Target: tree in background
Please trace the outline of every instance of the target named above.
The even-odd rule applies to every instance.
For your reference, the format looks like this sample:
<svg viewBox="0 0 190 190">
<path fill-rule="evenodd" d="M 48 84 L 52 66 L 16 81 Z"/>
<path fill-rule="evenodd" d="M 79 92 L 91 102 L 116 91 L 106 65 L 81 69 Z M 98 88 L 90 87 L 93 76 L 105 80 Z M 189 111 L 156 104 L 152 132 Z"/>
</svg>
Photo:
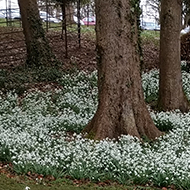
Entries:
<svg viewBox="0 0 190 190">
<path fill-rule="evenodd" d="M 50 15 L 58 18 L 64 20 L 64 15 L 66 16 L 67 24 L 70 23 L 70 24 L 75 23 L 73 16 L 77 16 L 78 14 L 76 10 L 78 9 L 78 2 L 80 5 L 80 19 L 90 16 L 95 15 L 94 0 L 38 0 L 38 5 L 39 3 L 40 10 L 47 11 Z M 65 9 L 65 13 L 64 11 Z M 90 15 L 89 13 L 90 11 Z M 63 8 L 64 7 L 66 8 Z"/>
<path fill-rule="evenodd" d="M 157 22 L 160 23 L 161 6 L 161 0 L 146 0 L 146 4 L 150 6 L 151 8 L 151 12 L 147 14 L 150 15 L 148 16 L 154 17 Z M 182 0 L 182 17 L 184 21 L 184 26 L 186 26 L 188 21 L 189 18 L 190 20 L 190 1 L 188 0 Z M 153 12 L 157 12 L 159 16 L 158 18 L 157 15 L 151 13 Z"/>
<path fill-rule="evenodd" d="M 94 12 L 94 0 L 80 0 L 81 7 L 83 8 L 83 12 L 82 10 L 81 15 L 86 15 L 88 14 L 83 14 L 84 11 L 86 13 L 88 11 Z M 58 3 L 60 4 L 60 5 L 64 3 L 68 5 L 74 4 L 73 5 L 73 6 L 78 2 L 80 1 L 78 0 L 64 0 L 66 1 L 60 0 L 51 0 Z M 76 6 L 75 7 L 76 9 Z"/>
<path fill-rule="evenodd" d="M 151 12 L 148 12 L 148 15 L 152 17 L 154 17 L 154 19 L 158 22 L 156 23 L 160 23 L 160 19 L 161 7 L 161 0 L 147 0 L 146 3 L 148 5 L 151 7 Z M 159 15 L 153 14 L 151 13 L 153 12 L 157 12 L 158 14 Z"/>
<path fill-rule="evenodd" d="M 182 13 L 184 22 L 184 26 L 187 26 L 188 25 L 188 21 L 190 18 L 190 1 L 188 0 L 183 0 L 183 6 Z"/>
<path fill-rule="evenodd" d="M 139 18 L 140 12 L 138 0 L 109 0 L 105 1 L 101 0 L 96 0 L 95 3 L 97 20 L 96 25 L 97 50 L 98 56 L 98 79 L 99 101 L 98 108 L 93 118 L 84 130 L 91 137 L 95 139 L 103 139 L 107 137 L 112 138 L 116 138 L 123 134 L 129 134 L 141 138 L 145 137 L 151 139 L 153 139 L 161 135 L 161 132 L 155 127 L 145 103 L 141 84 L 140 69 L 139 46 L 138 42 L 139 32 L 137 25 L 137 21 L 139 24 L 139 19 L 137 20 L 137 13 Z"/>
<path fill-rule="evenodd" d="M 165 111 L 168 110 L 180 109 L 182 111 L 188 111 L 189 107 L 189 103 L 187 99 L 184 94 L 182 86 L 181 64 L 180 53 L 180 40 L 181 20 L 182 0 L 161 0 L 161 20 L 160 43 L 160 70 L 159 93 L 159 98 L 158 105 L 160 109 Z"/>
<path fill-rule="evenodd" d="M 36 0 L 18 0 L 21 15 L 23 31 L 25 36 L 25 40 L 27 51 L 27 65 L 32 66 L 38 66 L 45 65 L 45 66 L 49 65 L 53 65 L 57 64 L 57 60 L 52 52 L 48 42 L 45 35 L 45 32 L 42 25 L 42 21 L 39 15 L 38 5 Z"/>
</svg>

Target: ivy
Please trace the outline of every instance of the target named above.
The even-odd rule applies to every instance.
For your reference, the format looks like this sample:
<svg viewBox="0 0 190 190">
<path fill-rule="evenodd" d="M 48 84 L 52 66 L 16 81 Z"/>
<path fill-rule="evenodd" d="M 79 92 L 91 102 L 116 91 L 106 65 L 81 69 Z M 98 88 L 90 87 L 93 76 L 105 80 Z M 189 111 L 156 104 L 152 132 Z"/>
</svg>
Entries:
<svg viewBox="0 0 190 190">
<path fill-rule="evenodd" d="M 131 31 L 132 37 L 134 33 L 136 36 L 136 32 L 135 31 L 137 26 L 137 31 L 138 33 L 137 32 L 138 38 L 137 45 L 136 49 L 137 47 L 137 51 L 139 54 L 141 58 L 142 56 L 142 51 L 141 44 L 140 35 L 141 31 L 140 26 L 140 15 L 142 14 L 142 10 L 140 8 L 140 1 L 138 0 L 130 0 L 130 5 L 131 9 L 129 10 L 131 10 L 130 15 L 130 22 L 132 27 Z M 142 66 L 143 62 L 142 64 L 142 59 L 140 59 L 141 63 L 140 63 Z"/>
</svg>

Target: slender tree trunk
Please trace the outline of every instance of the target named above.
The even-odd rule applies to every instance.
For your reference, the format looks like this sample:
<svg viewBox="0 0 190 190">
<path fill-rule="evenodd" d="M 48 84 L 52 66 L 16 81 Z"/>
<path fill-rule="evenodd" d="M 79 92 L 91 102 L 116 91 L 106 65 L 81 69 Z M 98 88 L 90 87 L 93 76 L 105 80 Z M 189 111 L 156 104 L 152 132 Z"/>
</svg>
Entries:
<svg viewBox="0 0 190 190">
<path fill-rule="evenodd" d="M 97 112 L 84 131 L 88 132 L 88 136 L 97 139 L 102 139 L 107 137 L 112 138 L 116 138 L 122 134 L 127 134 L 135 136 L 139 138 L 144 137 L 152 139 L 161 135 L 161 132 L 155 127 L 145 103 L 141 84 L 139 51 L 138 46 L 138 34 L 135 11 L 130 3 L 130 0 L 109 0 L 105 1 L 101 0 L 96 0 L 96 12 L 97 18 L 96 27 L 97 41 L 98 63 L 98 79 L 99 101 Z"/>
<path fill-rule="evenodd" d="M 52 52 L 48 42 L 46 38 L 44 28 L 43 30 L 42 22 L 40 18 L 39 13 L 37 2 L 36 0 L 18 0 L 19 5 L 21 14 L 23 30 L 25 36 L 25 40 L 27 49 L 27 64 L 30 65 L 40 66 L 41 65 L 53 65 L 57 63 L 57 61 L 53 53 Z"/>
<path fill-rule="evenodd" d="M 73 15 L 74 17 L 74 8 L 72 2 L 71 2 L 67 4 L 66 8 L 66 12 L 67 18 L 66 19 L 68 23 L 68 24 L 72 24 L 75 23 L 74 20 Z"/>
<path fill-rule="evenodd" d="M 162 0 L 161 5 L 161 22 L 160 45 L 160 71 L 159 94 L 159 100 L 158 105 L 161 110 L 170 110 L 179 109 L 183 112 L 189 110 L 189 104 L 184 94 L 182 86 L 181 64 L 180 53 L 180 38 L 181 20 L 181 16 L 182 4 L 181 0 Z"/>
</svg>

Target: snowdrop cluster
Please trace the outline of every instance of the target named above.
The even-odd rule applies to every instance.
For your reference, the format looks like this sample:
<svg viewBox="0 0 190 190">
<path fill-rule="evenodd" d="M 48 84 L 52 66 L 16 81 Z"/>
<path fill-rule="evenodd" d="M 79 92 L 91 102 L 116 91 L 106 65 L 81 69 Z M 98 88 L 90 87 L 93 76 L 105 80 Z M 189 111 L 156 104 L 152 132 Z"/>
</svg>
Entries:
<svg viewBox="0 0 190 190">
<path fill-rule="evenodd" d="M 153 100 L 157 99 L 158 95 L 159 85 L 159 71 L 156 69 L 150 71 L 146 73 L 143 73 L 142 76 L 142 86 L 144 90 L 144 95 L 146 100 Z M 190 99 L 190 90 L 189 86 L 190 82 L 190 76 L 188 72 L 182 71 L 182 75 L 183 87 L 184 90 L 186 95 L 187 95 L 188 99 Z"/>
<path fill-rule="evenodd" d="M 152 71 L 143 74 L 142 77 L 142 86 L 144 90 L 144 96 L 147 101 L 149 101 L 153 100 L 158 97 L 159 81 L 159 74 L 158 70 L 150 70 Z"/>
<path fill-rule="evenodd" d="M 21 99 L 11 92 L 6 96 L 0 95 L 0 160 L 5 159 L 9 159 L 14 165 L 15 170 L 19 172 L 26 172 L 31 171 L 46 174 L 50 174 L 60 176 L 69 175 L 76 179 L 86 178 L 97 181 L 107 179 L 115 180 L 121 183 L 127 183 L 130 181 L 143 184 L 150 183 L 160 186 L 173 184 L 185 187 L 189 186 L 190 172 L 190 113 L 183 114 L 177 110 L 173 112 L 151 112 L 151 116 L 156 124 L 163 125 L 170 123 L 172 127 L 167 134 L 159 138 L 153 144 L 147 143 L 143 143 L 134 137 L 128 136 L 121 136 L 118 141 L 108 139 L 97 141 L 83 138 L 80 134 L 74 133 L 72 137 L 68 137 L 66 131 L 78 132 L 85 126 L 92 117 L 96 110 L 97 106 L 97 72 L 91 74 L 79 73 L 76 75 L 64 75 L 59 82 L 63 88 L 50 92 L 43 92 L 37 91 L 27 94 Z M 158 71 L 154 70 L 149 73 L 143 74 L 142 81 L 147 96 L 151 96 L 152 93 L 157 95 L 158 87 Z M 188 94 L 190 75 L 183 72 L 183 82 Z"/>
</svg>

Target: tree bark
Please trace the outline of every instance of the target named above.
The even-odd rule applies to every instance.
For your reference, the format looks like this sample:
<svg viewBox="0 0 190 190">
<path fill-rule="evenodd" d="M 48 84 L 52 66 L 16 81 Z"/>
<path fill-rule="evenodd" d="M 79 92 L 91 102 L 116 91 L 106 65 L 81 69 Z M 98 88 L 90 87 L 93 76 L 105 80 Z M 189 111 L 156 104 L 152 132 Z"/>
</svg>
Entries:
<svg viewBox="0 0 190 190">
<path fill-rule="evenodd" d="M 53 65 L 57 64 L 57 61 L 54 54 L 52 52 L 48 42 L 45 35 L 45 32 L 42 25 L 42 21 L 39 15 L 38 5 L 36 0 L 18 0 L 19 5 L 21 14 L 22 24 L 23 28 L 23 32 L 25 36 L 25 41 L 27 49 L 27 65 L 33 66 L 32 65 L 38 66 L 45 65 Z"/>
<path fill-rule="evenodd" d="M 141 84 L 140 69 L 140 62 L 138 44 L 138 33 L 136 16 L 129 0 L 110 0 L 104 1 L 100 0 L 96 0 L 96 14 L 97 18 L 96 25 L 96 30 L 98 61 L 98 79 L 99 101 L 98 108 L 93 118 L 84 130 L 88 135 L 86 136 L 96 139 L 103 139 L 107 137 L 112 138 L 117 138 L 123 134 L 127 134 L 141 138 L 145 137 L 146 138 L 153 139 L 161 135 L 161 132 L 155 127 L 145 103 Z"/>
<path fill-rule="evenodd" d="M 160 71 L 159 94 L 159 99 L 158 103 L 159 109 L 164 111 L 169 110 L 179 109 L 184 112 L 189 110 L 189 103 L 187 99 L 184 94 L 182 86 L 181 64 L 180 53 L 180 40 L 181 20 L 181 16 L 182 4 L 181 0 L 162 0 L 161 5 L 161 21 L 160 44 Z"/>
</svg>

